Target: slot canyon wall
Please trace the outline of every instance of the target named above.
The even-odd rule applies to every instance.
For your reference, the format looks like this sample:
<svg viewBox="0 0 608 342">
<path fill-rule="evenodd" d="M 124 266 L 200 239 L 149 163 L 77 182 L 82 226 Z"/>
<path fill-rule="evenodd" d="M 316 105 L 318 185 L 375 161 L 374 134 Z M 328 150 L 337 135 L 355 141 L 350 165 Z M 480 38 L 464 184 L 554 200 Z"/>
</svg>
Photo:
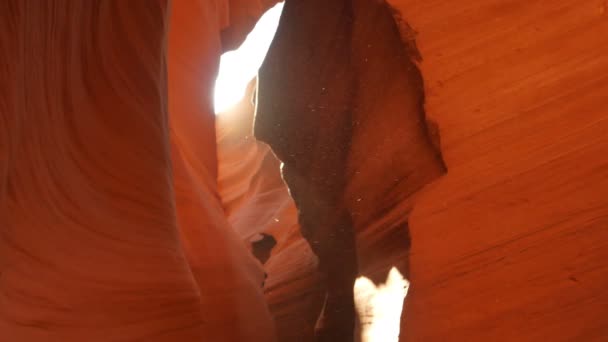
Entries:
<svg viewBox="0 0 608 342">
<path fill-rule="evenodd" d="M 409 221 L 412 240 L 410 279 L 412 283 L 405 309 L 402 339 L 408 341 L 460 340 L 551 341 L 600 341 L 608 337 L 608 295 L 604 290 L 608 284 L 607 252 L 608 228 L 608 113 L 606 106 L 608 91 L 608 24 L 605 1 L 490 1 L 428 2 L 390 0 L 418 34 L 416 40 L 423 60 L 420 64 L 425 83 L 427 116 L 438 125 L 441 137 L 441 152 L 449 172 L 418 199 Z"/>
<path fill-rule="evenodd" d="M 17 0 L 0 2 L 1 67 L 0 106 L 0 336 L 1 341 L 274 341 L 276 331 L 262 293 L 263 269 L 228 223 L 217 190 L 217 168 L 212 91 L 222 49 L 221 30 L 230 26 L 237 32 L 248 32 L 269 3 L 249 1 L 80 1 L 52 0 L 43 2 Z"/>
<path fill-rule="evenodd" d="M 608 334 L 608 111 L 608 24 L 605 0 L 423 1 L 389 0 L 390 7 L 377 0 L 287 1 L 276 38 L 260 74 L 257 105 L 249 101 L 256 85 L 252 83 L 248 95 L 236 108 L 216 118 L 213 113 L 212 92 L 221 52 L 237 47 L 262 13 L 277 2 L 270 0 L 131 1 L 9 0 L 0 3 L 0 341 L 311 341 L 325 300 L 337 293 L 337 300 L 325 308 L 348 309 L 342 316 L 330 313 L 329 324 L 348 335 L 354 322 L 343 297 L 351 298 L 353 276 L 363 275 L 380 284 L 393 266 L 412 281 L 401 323 L 401 341 L 537 341 L 604 340 Z M 277 244 L 271 250 L 255 251 L 260 234 L 272 235 Z M 286 163 L 283 172 L 295 203 L 281 178 L 279 159 Z M 321 235 L 323 246 L 314 246 L 315 234 L 336 234 L 340 237 Z"/>
</svg>

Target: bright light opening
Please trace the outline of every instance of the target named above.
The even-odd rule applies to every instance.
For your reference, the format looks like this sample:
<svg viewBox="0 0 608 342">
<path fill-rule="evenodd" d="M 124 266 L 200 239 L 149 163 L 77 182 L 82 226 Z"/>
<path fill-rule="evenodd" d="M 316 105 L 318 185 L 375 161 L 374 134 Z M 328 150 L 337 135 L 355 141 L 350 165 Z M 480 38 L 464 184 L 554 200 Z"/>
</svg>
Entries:
<svg viewBox="0 0 608 342">
<path fill-rule="evenodd" d="M 236 50 L 224 53 L 221 58 L 219 72 L 216 82 L 214 92 L 214 105 L 216 115 L 225 112 L 238 103 L 243 97 L 246 91 L 247 85 L 256 75 L 265 57 L 276 31 L 283 6 L 282 2 L 276 5 L 265 13 L 260 19 L 252 31 L 240 47 Z"/>
<path fill-rule="evenodd" d="M 386 282 L 377 286 L 369 279 L 365 277 L 359 277 L 356 281 L 354 287 L 355 301 L 356 307 L 360 322 L 362 342 L 398 342 L 399 338 L 401 315 L 403 306 L 403 302 L 408 291 L 409 283 L 394 266 L 388 274 Z"/>
</svg>

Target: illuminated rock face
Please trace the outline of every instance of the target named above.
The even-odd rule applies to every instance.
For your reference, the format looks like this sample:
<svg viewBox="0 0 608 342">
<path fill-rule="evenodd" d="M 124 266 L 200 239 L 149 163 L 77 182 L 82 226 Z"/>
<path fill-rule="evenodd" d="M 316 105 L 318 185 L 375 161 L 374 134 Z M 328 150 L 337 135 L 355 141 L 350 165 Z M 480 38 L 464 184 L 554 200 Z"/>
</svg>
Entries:
<svg viewBox="0 0 608 342">
<path fill-rule="evenodd" d="M 222 48 L 218 32 L 222 24 L 211 19 L 201 25 L 201 14 L 214 12 L 211 2 L 174 1 L 172 8 L 168 44 L 168 95 L 171 150 L 176 210 L 180 236 L 192 273 L 200 291 L 200 296 L 209 339 L 213 341 L 272 340 L 274 333 L 274 326 L 262 294 L 263 268 L 246 247 L 241 238 L 232 228 L 223 211 L 217 188 L 217 162 L 214 114 L 211 99 L 213 87 Z"/>
<path fill-rule="evenodd" d="M 268 276 L 264 283 L 265 295 L 277 327 L 278 336 L 281 341 L 311 341 L 313 329 L 323 302 L 323 295 L 319 280 L 317 260 L 307 243 L 300 235 L 296 208 L 281 177 L 279 160 L 275 157 L 268 146 L 253 137 L 253 119 L 254 109 L 252 97 L 256 82 L 252 82 L 246 96 L 237 106 L 217 117 L 217 139 L 219 163 L 219 191 L 228 220 L 242 239 L 250 244 L 252 250 L 255 254 L 255 245 L 251 240 L 257 240 L 258 234 L 268 234 L 275 239 L 276 245 L 272 247 L 270 259 L 265 263 L 264 268 Z"/>
<path fill-rule="evenodd" d="M 328 326 L 348 337 L 354 316 L 349 299 L 355 275 L 363 275 L 356 288 L 364 294 L 363 310 L 375 311 L 372 303 L 385 301 L 384 292 L 403 296 L 391 266 L 412 280 L 402 325 L 401 341 L 526 341 L 605 340 L 608 275 L 606 270 L 608 190 L 608 123 L 606 119 L 608 26 L 606 1 L 438 1 L 390 0 L 393 12 L 377 0 L 289 1 L 277 41 L 261 74 L 257 132 L 287 165 L 286 174 L 308 234 L 326 234 L 314 250 L 324 259 L 320 274 L 318 260 L 299 233 L 298 214 L 281 181 L 278 161 L 264 144 L 216 136 L 211 96 L 220 53 L 237 45 L 272 1 L 175 1 L 168 21 L 168 2 L 160 0 L 122 1 L 11 0 L 0 1 L 0 214 L 0 341 L 274 341 L 276 332 L 281 341 L 310 340 L 326 293 L 339 299 L 328 306 L 349 309 L 330 318 Z M 249 239 L 260 233 L 272 234 L 277 242 L 263 268 L 251 255 Z M 338 224 L 329 223 L 336 213 L 351 241 L 345 246 L 330 238 Z M 437 152 L 437 130 L 441 133 L 441 152 L 450 173 L 423 189 L 446 171 Z M 345 275 L 329 279 L 327 270 L 341 266 Z M 414 35 L 422 60 L 415 65 Z M 246 178 L 223 172 L 238 168 Z M 250 152 L 239 162 L 239 148 Z M 247 128 L 236 137 L 252 136 Z"/>
</svg>

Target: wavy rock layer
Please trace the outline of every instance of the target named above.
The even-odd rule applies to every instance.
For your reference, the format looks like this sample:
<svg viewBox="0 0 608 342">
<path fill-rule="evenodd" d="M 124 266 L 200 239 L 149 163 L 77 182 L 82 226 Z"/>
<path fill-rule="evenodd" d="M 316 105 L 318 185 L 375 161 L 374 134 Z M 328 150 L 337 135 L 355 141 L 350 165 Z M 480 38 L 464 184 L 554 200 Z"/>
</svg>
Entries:
<svg viewBox="0 0 608 342">
<path fill-rule="evenodd" d="M 608 92 L 608 25 L 605 1 L 488 1 L 424 2 L 404 0 L 389 0 L 418 33 L 416 40 L 423 58 L 421 65 L 427 97 L 426 113 L 440 128 L 442 153 L 450 172 L 419 199 L 410 220 L 412 239 L 411 276 L 412 285 L 405 310 L 404 341 L 484 341 L 573 341 L 604 340 L 607 335 L 608 293 L 607 244 L 608 182 L 608 116 L 605 105 Z"/>
<path fill-rule="evenodd" d="M 608 6 L 604 0 L 506 1 L 437 1 L 389 0 L 392 10 L 378 0 L 288 1 L 278 35 L 261 74 L 257 132 L 286 164 L 299 215 L 279 175 L 279 162 L 265 145 L 251 139 L 252 106 L 245 101 L 239 108 L 244 126 L 216 123 L 212 111 L 212 89 L 221 51 L 238 46 L 262 12 L 275 2 L 254 0 L 174 1 L 170 12 L 166 0 L 118 1 L 0 0 L 0 339 L 4 341 L 274 341 L 292 341 L 309 341 L 329 287 L 327 274 L 299 232 L 298 217 L 325 238 L 336 232 L 326 219 L 338 211 L 355 239 L 347 259 L 339 244 L 325 242 L 320 255 L 335 268 L 342 265 L 379 283 L 394 265 L 413 281 L 402 324 L 401 341 L 531 341 L 604 340 L 608 333 L 607 213 L 608 209 L 608 124 L 605 103 L 608 93 Z M 250 240 L 261 233 L 273 235 L 277 243 L 264 267 L 252 257 Z M 338 290 L 348 291 L 351 273 L 338 281 Z M 435 147 L 439 146 L 449 173 L 423 190 L 446 171 Z"/>
<path fill-rule="evenodd" d="M 261 234 L 272 235 L 277 244 L 270 251 L 271 255 L 264 267 L 267 277 L 264 288 L 267 301 L 276 324 L 280 341 L 308 341 L 313 339 L 312 332 L 323 301 L 323 295 L 317 268 L 317 259 L 306 242 L 300 234 L 300 228 L 297 221 L 297 210 L 281 176 L 279 161 L 266 144 L 253 138 L 254 100 L 253 96 L 256 85 L 255 79 L 250 85 L 247 95 L 237 106 L 217 117 L 217 139 L 219 162 L 219 190 L 228 219 L 241 238 L 251 244 Z"/>
<path fill-rule="evenodd" d="M 275 331 L 261 290 L 264 271 L 226 220 L 217 191 L 217 163 L 211 95 L 222 46 L 220 31 L 226 28 L 242 29 L 250 26 L 248 17 L 225 12 L 237 4 L 257 18 L 266 6 L 258 2 L 174 1 L 169 28 L 167 1 L 18 1 L 0 3 L 1 46 L 0 129 L 2 143 L 0 153 L 0 338 L 9 341 L 103 341 L 128 340 L 181 341 L 273 341 Z"/>
</svg>

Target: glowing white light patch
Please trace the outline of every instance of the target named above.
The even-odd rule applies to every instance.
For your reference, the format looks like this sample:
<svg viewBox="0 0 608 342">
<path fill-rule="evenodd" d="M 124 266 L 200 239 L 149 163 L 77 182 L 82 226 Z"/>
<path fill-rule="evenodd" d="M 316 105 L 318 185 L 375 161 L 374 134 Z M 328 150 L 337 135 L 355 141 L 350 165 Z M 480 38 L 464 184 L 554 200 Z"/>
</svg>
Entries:
<svg viewBox="0 0 608 342">
<path fill-rule="evenodd" d="M 282 2 L 276 5 L 265 13 L 260 19 L 252 31 L 240 47 L 236 50 L 224 53 L 221 58 L 219 71 L 214 90 L 214 101 L 215 113 L 219 114 L 228 110 L 239 102 L 245 94 L 248 83 L 256 76 L 257 72 L 265 57 L 276 31 L 283 6 Z"/>
<path fill-rule="evenodd" d="M 403 301 L 408 292 L 409 283 L 394 266 L 388 274 L 386 282 L 377 286 L 369 279 L 365 277 L 359 277 L 354 284 L 355 303 L 360 322 L 362 338 L 362 342 L 397 342 L 399 338 L 400 326 L 400 321 L 403 305 Z"/>
</svg>

